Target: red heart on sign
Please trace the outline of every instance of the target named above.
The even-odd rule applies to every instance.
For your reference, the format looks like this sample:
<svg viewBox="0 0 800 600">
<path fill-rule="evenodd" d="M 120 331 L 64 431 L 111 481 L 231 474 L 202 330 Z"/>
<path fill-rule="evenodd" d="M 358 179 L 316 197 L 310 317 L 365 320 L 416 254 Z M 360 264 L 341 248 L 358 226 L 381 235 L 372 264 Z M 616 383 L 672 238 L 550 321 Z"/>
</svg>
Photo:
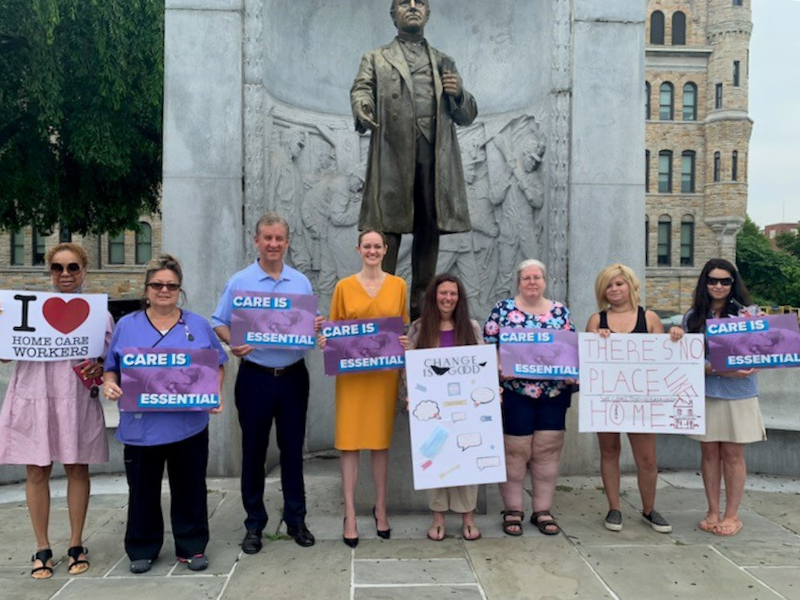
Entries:
<svg viewBox="0 0 800 600">
<path fill-rule="evenodd" d="M 84 300 L 79 298 L 75 298 L 67 302 L 60 298 L 50 298 L 43 304 L 43 315 L 46 321 L 55 329 L 64 334 L 68 334 L 76 329 L 85 322 L 89 315 L 90 311 L 89 304 Z"/>
</svg>

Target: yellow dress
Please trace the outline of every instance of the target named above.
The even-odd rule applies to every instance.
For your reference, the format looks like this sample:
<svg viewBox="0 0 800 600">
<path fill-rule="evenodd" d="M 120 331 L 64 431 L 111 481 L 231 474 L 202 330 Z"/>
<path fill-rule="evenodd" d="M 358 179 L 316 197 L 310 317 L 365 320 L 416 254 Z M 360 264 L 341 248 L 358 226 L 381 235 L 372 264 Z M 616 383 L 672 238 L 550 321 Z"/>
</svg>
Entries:
<svg viewBox="0 0 800 600">
<path fill-rule="evenodd" d="M 380 450 L 388 449 L 391 442 L 400 370 L 344 374 L 336 377 L 335 448 L 341 450 L 359 450 L 363 449 Z M 374 298 L 368 294 L 355 275 L 340 280 L 336 286 L 331 301 L 330 320 L 361 319 L 400 316 L 404 322 L 408 322 L 406 283 L 402 278 L 387 274 L 382 286 Z"/>
</svg>

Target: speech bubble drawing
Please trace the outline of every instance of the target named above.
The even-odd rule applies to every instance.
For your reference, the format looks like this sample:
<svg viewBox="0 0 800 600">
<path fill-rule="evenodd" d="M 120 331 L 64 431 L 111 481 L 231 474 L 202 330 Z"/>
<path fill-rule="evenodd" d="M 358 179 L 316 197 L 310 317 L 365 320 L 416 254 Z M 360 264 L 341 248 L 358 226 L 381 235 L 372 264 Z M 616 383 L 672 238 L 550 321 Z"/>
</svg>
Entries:
<svg viewBox="0 0 800 600">
<path fill-rule="evenodd" d="M 447 390 L 449 396 L 457 396 L 461 394 L 461 387 L 460 383 L 456 382 L 448 383 Z"/>
<path fill-rule="evenodd" d="M 472 391 L 471 397 L 475 404 L 475 406 L 482 404 L 486 404 L 491 402 L 495 399 L 496 393 L 490 388 L 479 388 Z"/>
<path fill-rule="evenodd" d="M 438 405 L 435 401 L 429 400 L 424 400 L 415 407 L 413 413 L 414 417 L 420 421 L 427 421 L 433 419 L 439 419 L 440 410 Z"/>
<path fill-rule="evenodd" d="M 476 459 L 476 463 L 479 470 L 483 470 L 487 468 L 495 467 L 499 467 L 501 463 L 499 456 L 488 456 L 486 457 L 480 457 Z"/>
<path fill-rule="evenodd" d="M 480 433 L 465 433 L 457 436 L 457 440 L 456 442 L 458 447 L 465 451 L 470 448 L 480 446 L 482 443 L 482 438 Z"/>
<path fill-rule="evenodd" d="M 467 420 L 467 413 L 463 412 L 455 412 L 451 414 L 451 418 L 454 423 L 456 422 L 463 421 Z"/>
</svg>

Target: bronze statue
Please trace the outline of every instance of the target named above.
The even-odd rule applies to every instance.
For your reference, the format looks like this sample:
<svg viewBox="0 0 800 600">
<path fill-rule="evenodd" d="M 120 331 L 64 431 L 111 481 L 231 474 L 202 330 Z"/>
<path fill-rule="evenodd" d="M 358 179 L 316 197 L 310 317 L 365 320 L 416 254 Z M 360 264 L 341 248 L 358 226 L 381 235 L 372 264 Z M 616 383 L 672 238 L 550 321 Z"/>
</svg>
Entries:
<svg viewBox="0 0 800 600">
<path fill-rule="evenodd" d="M 359 224 L 360 229 L 374 229 L 386 235 L 390 247 L 383 264 L 385 271 L 395 273 L 399 244 L 403 233 L 413 233 L 410 314 L 412 319 L 419 317 L 422 296 L 426 287 L 435 274 L 440 234 L 470 231 L 470 223 L 463 172 L 455 125 L 470 125 L 478 113 L 476 101 L 463 87 L 453 59 L 429 45 L 424 37 L 424 27 L 430 15 L 430 0 L 393 0 L 390 14 L 399 33 L 393 41 L 364 55 L 351 90 L 351 104 L 357 132 L 371 131 L 370 147 Z"/>
</svg>

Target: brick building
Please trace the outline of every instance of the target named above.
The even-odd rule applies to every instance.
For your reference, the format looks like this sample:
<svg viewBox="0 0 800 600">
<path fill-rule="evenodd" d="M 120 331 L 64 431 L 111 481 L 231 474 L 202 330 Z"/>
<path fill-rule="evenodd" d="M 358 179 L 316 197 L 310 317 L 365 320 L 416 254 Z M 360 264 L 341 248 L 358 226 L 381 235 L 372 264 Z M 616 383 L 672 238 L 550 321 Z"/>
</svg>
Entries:
<svg viewBox="0 0 800 600">
<path fill-rule="evenodd" d="M 111 237 L 106 234 L 99 236 L 86 236 L 74 235 L 57 227 L 48 235 L 33 231 L 31 227 L 24 228 L 17 232 L 0 231 L 0 289 L 33 289 L 48 290 L 51 286 L 44 259 L 47 250 L 62 241 L 70 241 L 82 245 L 89 255 L 89 270 L 86 278 L 85 291 L 91 293 L 107 293 L 110 299 L 132 299 L 141 297 L 143 289 L 144 264 L 161 252 L 162 231 L 160 218 L 154 215 L 140 217 L 140 231 L 126 231 L 117 236 Z"/>
<path fill-rule="evenodd" d="M 763 233 L 770 241 L 774 249 L 777 248 L 776 241 L 776 237 L 781 234 L 786 233 L 794 235 L 798 235 L 800 224 L 796 223 L 777 223 L 768 225 L 764 227 Z"/>
<path fill-rule="evenodd" d="M 691 304 L 691 295 L 701 268 L 709 258 L 718 257 L 734 260 L 736 236 L 746 218 L 748 153 L 752 122 L 748 114 L 749 46 L 752 27 L 750 0 L 649 0 L 646 27 L 646 275 L 648 308 L 666 312 L 684 312 Z"/>
</svg>

